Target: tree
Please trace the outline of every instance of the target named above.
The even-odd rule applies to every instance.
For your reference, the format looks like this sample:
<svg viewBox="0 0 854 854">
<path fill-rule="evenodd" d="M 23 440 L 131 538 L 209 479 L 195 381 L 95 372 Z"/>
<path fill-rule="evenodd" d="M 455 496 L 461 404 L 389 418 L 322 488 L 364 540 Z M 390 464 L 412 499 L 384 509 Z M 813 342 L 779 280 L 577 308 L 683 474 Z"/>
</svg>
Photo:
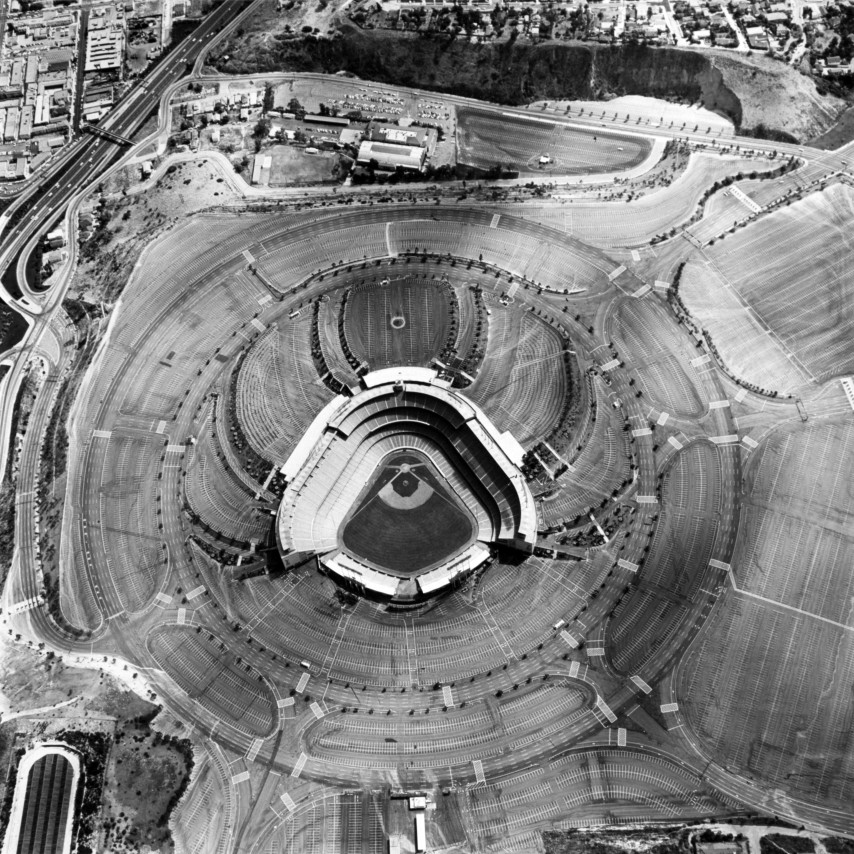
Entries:
<svg viewBox="0 0 854 854">
<path fill-rule="evenodd" d="M 253 136 L 257 142 L 267 138 L 271 127 L 271 123 L 269 119 L 261 118 L 256 124 L 253 130 Z"/>
<path fill-rule="evenodd" d="M 273 109 L 274 105 L 275 90 L 271 83 L 267 82 L 265 86 L 262 105 L 265 113 Z"/>
</svg>

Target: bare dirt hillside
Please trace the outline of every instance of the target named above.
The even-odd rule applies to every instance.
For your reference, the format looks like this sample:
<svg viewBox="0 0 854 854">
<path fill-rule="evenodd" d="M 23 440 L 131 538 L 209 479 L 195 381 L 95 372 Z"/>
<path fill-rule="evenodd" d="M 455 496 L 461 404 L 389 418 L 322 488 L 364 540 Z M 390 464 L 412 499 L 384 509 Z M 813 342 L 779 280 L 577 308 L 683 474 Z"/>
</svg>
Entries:
<svg viewBox="0 0 854 854">
<path fill-rule="evenodd" d="M 278 71 L 349 72 L 361 78 L 440 91 L 514 105 L 555 98 L 601 99 L 621 95 L 641 95 L 697 103 L 728 116 L 744 131 L 805 141 L 826 131 L 833 125 L 845 102 L 818 93 L 813 81 L 784 64 L 761 56 L 743 56 L 712 51 L 638 46 L 606 46 L 567 42 L 471 44 L 464 39 L 358 28 L 340 14 L 330 15 L 333 5 L 324 6 L 324 20 L 317 20 L 316 7 L 287 0 L 281 9 L 271 0 L 211 54 L 211 64 L 220 71 L 233 74 Z"/>
</svg>

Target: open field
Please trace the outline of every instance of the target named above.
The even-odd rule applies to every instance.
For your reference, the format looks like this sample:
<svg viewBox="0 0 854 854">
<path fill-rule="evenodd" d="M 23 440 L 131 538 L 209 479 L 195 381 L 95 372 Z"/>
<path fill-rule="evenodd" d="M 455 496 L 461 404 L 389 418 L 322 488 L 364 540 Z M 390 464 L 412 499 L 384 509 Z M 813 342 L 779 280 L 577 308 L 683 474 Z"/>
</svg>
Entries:
<svg viewBox="0 0 854 854">
<path fill-rule="evenodd" d="M 641 163 L 650 152 L 651 145 L 644 137 L 600 132 L 584 128 L 570 128 L 538 116 L 529 118 L 509 115 L 502 116 L 468 107 L 459 107 L 457 111 L 458 123 L 458 159 L 461 163 L 487 170 L 498 164 L 504 169 L 511 169 L 526 173 L 566 175 L 624 171 Z M 538 160 L 542 156 L 548 156 L 551 162 L 541 167 Z"/>
<path fill-rule="evenodd" d="M 266 152 L 272 157 L 271 161 L 269 187 L 294 186 L 336 181 L 336 167 L 338 163 L 338 155 L 334 153 L 305 154 L 303 150 L 283 145 L 273 147 Z"/>
<path fill-rule="evenodd" d="M 844 184 L 836 184 L 762 218 L 695 256 L 686 270 L 685 303 L 718 344 L 723 360 L 739 373 L 746 370 L 745 362 L 754 356 L 745 353 L 744 344 L 769 333 L 808 374 L 820 381 L 854 370 L 854 351 L 851 344 L 854 331 L 854 295 L 848 273 L 848 260 L 851 252 L 849 228 L 854 212 L 854 190 Z M 721 315 L 693 296 L 702 293 L 721 293 L 731 289 L 748 309 L 753 321 L 743 319 L 735 326 L 731 324 L 734 304 L 729 298 Z M 785 382 L 787 376 L 779 368 L 767 378 Z M 718 275 L 704 275 L 705 258 Z M 761 367 L 763 360 L 753 360 Z"/>
</svg>

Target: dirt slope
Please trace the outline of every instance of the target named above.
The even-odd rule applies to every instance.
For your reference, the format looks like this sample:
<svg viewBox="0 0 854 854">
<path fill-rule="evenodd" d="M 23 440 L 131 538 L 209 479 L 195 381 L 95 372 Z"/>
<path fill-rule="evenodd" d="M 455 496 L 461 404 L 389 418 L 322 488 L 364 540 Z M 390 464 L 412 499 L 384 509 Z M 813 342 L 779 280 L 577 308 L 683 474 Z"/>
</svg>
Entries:
<svg viewBox="0 0 854 854">
<path fill-rule="evenodd" d="M 606 46 L 567 42 L 470 44 L 466 40 L 378 30 L 362 30 L 345 20 L 332 35 L 296 35 L 301 14 L 299 4 L 279 15 L 272 4 L 263 7 L 235 36 L 225 42 L 211 55 L 211 65 L 227 74 L 290 70 L 334 73 L 343 69 L 365 79 L 443 91 L 499 103 L 516 105 L 551 98 L 597 99 L 615 95 L 640 95 L 701 103 L 708 108 L 725 114 L 747 132 L 763 127 L 799 140 L 812 138 L 831 127 L 844 104 L 839 99 L 819 95 L 812 81 L 782 63 L 760 56 L 744 57 L 712 51 L 638 46 Z"/>
</svg>

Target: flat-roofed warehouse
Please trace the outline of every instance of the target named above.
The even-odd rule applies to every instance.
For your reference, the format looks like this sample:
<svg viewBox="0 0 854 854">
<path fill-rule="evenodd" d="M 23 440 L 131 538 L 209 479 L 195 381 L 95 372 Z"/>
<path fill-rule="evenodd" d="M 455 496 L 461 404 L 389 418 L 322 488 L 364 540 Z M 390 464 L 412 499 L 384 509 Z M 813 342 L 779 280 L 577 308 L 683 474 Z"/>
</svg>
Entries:
<svg viewBox="0 0 854 854">
<path fill-rule="evenodd" d="M 379 122 L 374 120 L 370 124 L 365 134 L 365 138 L 372 141 L 422 147 L 429 150 L 434 146 L 437 135 L 435 128 L 425 128 L 414 126 L 402 126 Z"/>
<path fill-rule="evenodd" d="M 368 165 L 373 159 L 377 164 L 378 168 L 385 170 L 394 170 L 399 166 L 405 169 L 416 171 L 421 171 L 424 166 L 427 154 L 426 149 L 416 146 L 383 143 L 372 141 L 363 141 L 360 146 L 357 157 L 357 164 L 362 165 Z"/>
</svg>

